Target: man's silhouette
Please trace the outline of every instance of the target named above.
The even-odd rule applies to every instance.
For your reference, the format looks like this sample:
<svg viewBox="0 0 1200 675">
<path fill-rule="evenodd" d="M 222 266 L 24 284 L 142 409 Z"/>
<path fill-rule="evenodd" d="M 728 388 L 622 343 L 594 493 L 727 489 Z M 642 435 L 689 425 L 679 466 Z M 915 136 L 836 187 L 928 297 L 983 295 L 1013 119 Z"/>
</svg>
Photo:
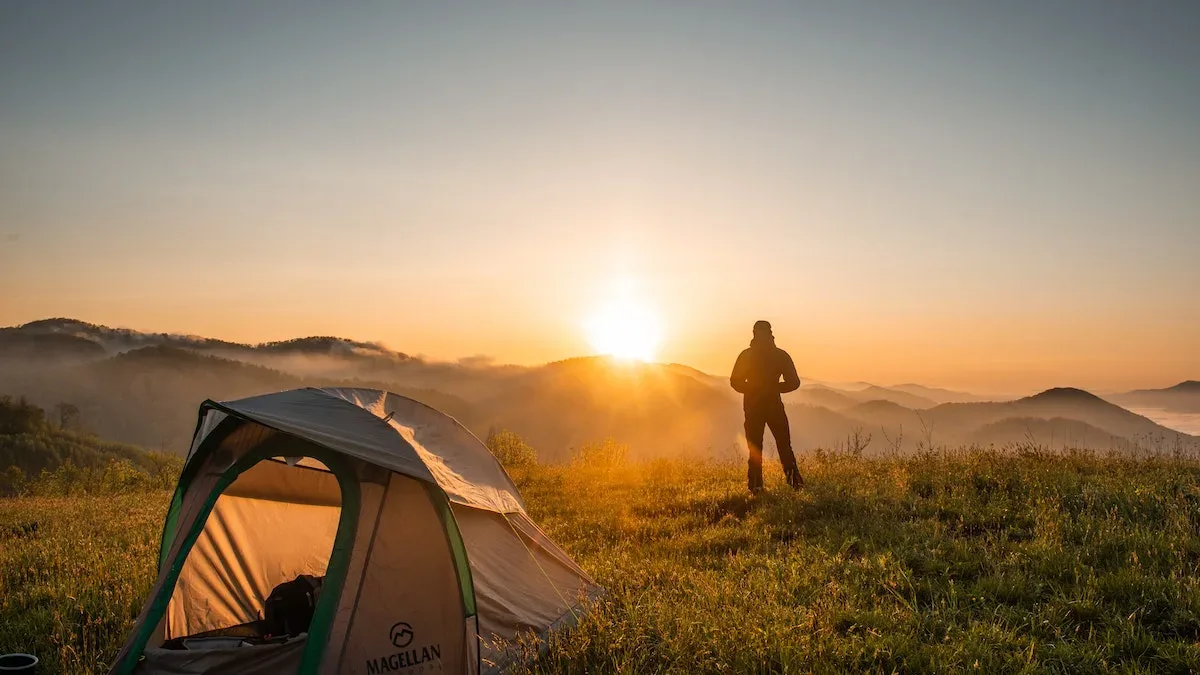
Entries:
<svg viewBox="0 0 1200 675">
<path fill-rule="evenodd" d="M 792 449 L 789 424 L 780 394 L 796 390 L 801 384 L 791 357 L 783 350 L 776 347 L 770 324 L 761 320 L 754 323 L 751 346 L 742 352 L 737 359 L 730 378 L 731 387 L 744 395 L 745 434 L 749 448 L 748 483 L 751 492 L 756 493 L 762 490 L 762 449 L 764 437 L 764 427 L 769 427 L 775 440 L 781 462 L 789 485 L 795 489 L 803 485 Z"/>
</svg>

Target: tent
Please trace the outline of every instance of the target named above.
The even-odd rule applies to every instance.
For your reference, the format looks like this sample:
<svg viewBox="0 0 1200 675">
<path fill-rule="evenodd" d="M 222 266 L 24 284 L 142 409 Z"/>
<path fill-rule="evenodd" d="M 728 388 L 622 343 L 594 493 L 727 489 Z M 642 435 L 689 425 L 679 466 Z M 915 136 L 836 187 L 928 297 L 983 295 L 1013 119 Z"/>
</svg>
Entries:
<svg viewBox="0 0 1200 675">
<path fill-rule="evenodd" d="M 455 420 L 414 400 L 383 391 L 343 388 L 307 388 L 200 406 L 198 426 L 163 528 L 158 578 L 111 673 L 471 673 L 500 671 L 514 655 L 513 643 L 525 635 L 542 635 L 577 618 L 584 602 L 600 591 L 587 574 L 531 521 L 515 485 L 486 447 Z M 305 574 L 320 579 L 305 632 L 284 636 L 261 635 L 263 608 L 273 588 Z"/>
</svg>

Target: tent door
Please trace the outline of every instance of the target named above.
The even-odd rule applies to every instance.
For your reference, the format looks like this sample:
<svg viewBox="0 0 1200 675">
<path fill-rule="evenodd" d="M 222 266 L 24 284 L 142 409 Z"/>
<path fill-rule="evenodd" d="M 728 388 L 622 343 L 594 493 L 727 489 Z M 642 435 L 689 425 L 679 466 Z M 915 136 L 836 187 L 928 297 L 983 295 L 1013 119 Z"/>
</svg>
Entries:
<svg viewBox="0 0 1200 675">
<path fill-rule="evenodd" d="M 305 444 L 303 455 L 326 466 L 335 478 L 340 492 L 340 512 L 319 598 L 315 607 L 299 670 L 300 675 L 316 673 L 328 640 L 329 631 L 345 579 L 359 512 L 359 492 L 357 478 L 344 457 L 310 444 Z M 262 462 L 271 462 L 278 452 L 268 447 L 251 452 L 234 463 L 222 476 L 206 499 L 201 511 L 188 528 L 180 550 L 165 571 L 165 578 L 148 613 L 142 622 L 131 649 L 119 672 L 132 673 L 140 660 L 149 654 L 146 649 L 154 631 L 161 626 L 189 557 L 204 532 L 218 501 L 237 480 Z M 186 487 L 181 486 L 180 493 L 186 492 Z"/>
</svg>

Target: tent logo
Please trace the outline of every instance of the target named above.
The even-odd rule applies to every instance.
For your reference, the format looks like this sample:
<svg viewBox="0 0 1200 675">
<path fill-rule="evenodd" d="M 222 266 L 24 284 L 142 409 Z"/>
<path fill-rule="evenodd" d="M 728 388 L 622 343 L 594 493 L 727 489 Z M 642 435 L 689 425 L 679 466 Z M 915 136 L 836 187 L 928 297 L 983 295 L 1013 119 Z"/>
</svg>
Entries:
<svg viewBox="0 0 1200 675">
<path fill-rule="evenodd" d="M 441 645 L 437 643 L 411 647 L 415 636 L 412 626 L 406 622 L 396 622 L 389 631 L 389 638 L 393 647 L 400 651 L 383 656 L 366 660 L 366 675 L 375 675 L 403 671 L 411 674 L 441 672 Z"/>
<path fill-rule="evenodd" d="M 403 648 L 411 644 L 414 638 L 414 633 L 411 625 L 405 622 L 398 622 L 390 628 L 389 635 L 392 645 L 397 648 Z"/>
</svg>

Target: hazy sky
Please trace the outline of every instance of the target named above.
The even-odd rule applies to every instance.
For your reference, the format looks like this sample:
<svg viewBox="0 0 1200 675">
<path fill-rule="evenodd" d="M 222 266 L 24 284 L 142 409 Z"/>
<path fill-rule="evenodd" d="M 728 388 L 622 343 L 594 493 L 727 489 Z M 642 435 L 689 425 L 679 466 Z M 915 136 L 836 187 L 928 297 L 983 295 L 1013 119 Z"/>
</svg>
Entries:
<svg viewBox="0 0 1200 675">
<path fill-rule="evenodd" d="M 484 353 L 504 362 L 541 362 L 589 352 L 582 326 L 621 282 L 662 319 L 661 359 L 724 372 L 747 341 L 753 319 L 768 318 L 805 375 L 830 379 L 926 383 L 1010 392 L 1069 384 L 1100 389 L 1168 385 L 1200 370 L 1200 2 L 1051 2 L 591 3 L 319 3 L 29 2 L 0 3 L 0 326 L 63 315 L 111 325 L 256 341 L 323 333 L 384 342 L 395 349 L 448 359 Z"/>
</svg>

